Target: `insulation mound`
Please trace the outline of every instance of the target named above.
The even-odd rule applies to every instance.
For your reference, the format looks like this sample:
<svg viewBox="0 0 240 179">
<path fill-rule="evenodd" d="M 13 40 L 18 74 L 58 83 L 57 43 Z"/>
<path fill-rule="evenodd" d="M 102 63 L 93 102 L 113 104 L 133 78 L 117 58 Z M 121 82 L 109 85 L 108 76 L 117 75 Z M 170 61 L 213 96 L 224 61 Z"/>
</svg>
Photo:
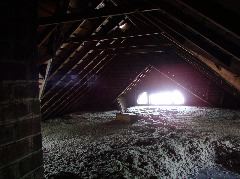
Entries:
<svg viewBox="0 0 240 179">
<path fill-rule="evenodd" d="M 118 111 L 113 111 L 93 113 L 80 113 L 72 114 L 61 119 L 53 119 L 42 124 L 43 136 L 44 165 L 46 178 L 57 178 L 64 176 L 71 178 L 169 178 L 206 178 L 213 177 L 240 178 L 240 112 L 236 111 L 204 108 L 188 107 L 133 107 L 128 109 L 130 113 L 134 113 L 139 116 L 139 120 L 132 124 L 122 124 L 114 121 L 115 116 Z"/>
</svg>

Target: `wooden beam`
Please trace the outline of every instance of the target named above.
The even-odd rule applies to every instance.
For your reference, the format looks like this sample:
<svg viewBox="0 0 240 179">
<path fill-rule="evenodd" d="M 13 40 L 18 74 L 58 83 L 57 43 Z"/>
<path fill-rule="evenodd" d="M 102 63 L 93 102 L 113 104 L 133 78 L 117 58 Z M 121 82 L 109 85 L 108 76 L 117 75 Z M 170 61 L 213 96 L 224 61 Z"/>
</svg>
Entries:
<svg viewBox="0 0 240 179">
<path fill-rule="evenodd" d="M 157 32 L 147 32 L 145 33 L 137 33 L 139 34 L 133 33 L 125 33 L 117 35 L 110 35 L 112 34 L 102 35 L 103 36 L 99 35 L 91 36 L 84 39 L 74 38 L 70 38 L 66 41 L 69 42 L 75 43 L 90 42 L 88 41 L 92 42 L 105 41 L 110 41 L 120 39 L 128 39 L 143 38 L 147 38 L 151 37 L 156 36 L 159 38 L 161 38 L 161 33 Z M 162 40 L 164 40 L 163 38 Z"/>
<path fill-rule="evenodd" d="M 178 86 L 182 88 L 191 94 L 205 103 L 211 106 L 213 105 L 211 104 L 207 101 L 201 97 L 190 90 L 186 88 L 182 85 L 167 75 L 156 68 L 152 66 L 153 70 L 154 69 L 161 74 L 161 75 L 170 80 Z"/>
<path fill-rule="evenodd" d="M 115 100 L 116 102 L 117 98 L 118 98 L 125 94 L 126 94 L 127 91 L 131 90 L 134 85 L 135 87 L 136 82 L 137 84 L 139 79 L 140 81 L 144 76 L 145 78 L 145 74 L 151 71 L 152 66 L 150 65 L 149 65 L 145 68 L 144 69 L 144 70 L 138 74 L 130 84 L 119 94 Z"/>
<path fill-rule="evenodd" d="M 45 93 L 41 100 L 42 100 L 43 104 L 42 105 L 43 110 L 48 104 L 48 103 L 55 99 L 61 91 L 70 86 L 71 83 L 75 83 L 73 79 L 68 80 L 65 84 L 68 74 L 69 76 L 74 69 L 75 71 L 80 70 L 75 75 L 81 79 L 81 75 L 84 75 L 84 73 L 89 65 L 90 65 L 96 60 L 100 57 L 101 58 L 103 54 L 101 53 L 98 55 L 94 54 L 90 53 L 92 54 L 87 53 L 80 61 L 84 62 L 85 63 L 81 65 L 81 69 L 79 66 L 79 64 L 77 64 L 70 69 L 67 73 L 63 74 L 59 80 L 57 80 L 57 83 Z M 54 92 L 55 89 L 57 89 L 59 88 L 58 92 Z M 76 85 L 76 84 L 77 83 L 73 84 Z M 61 87 L 61 88 L 58 87 L 62 86 Z"/>
<path fill-rule="evenodd" d="M 47 98 L 45 97 L 50 94 L 50 90 L 57 87 L 57 85 L 61 83 L 60 79 L 61 80 L 62 80 L 66 77 L 66 73 L 67 74 L 74 69 L 79 66 L 78 64 L 82 63 L 83 59 L 87 58 L 89 56 L 86 56 L 89 52 L 90 57 L 91 56 L 94 54 L 90 53 L 92 50 L 90 48 L 88 49 L 86 54 L 84 54 L 85 56 L 76 58 L 77 59 L 72 58 L 74 54 L 75 54 L 79 53 L 77 48 L 70 56 L 70 57 L 65 60 L 64 60 L 62 64 L 64 64 L 57 68 L 55 72 L 53 72 L 51 76 L 50 76 L 48 80 L 50 80 L 55 75 L 59 73 L 57 72 L 61 73 L 61 72 L 66 65 L 67 67 L 68 62 L 74 61 L 73 65 L 70 65 L 69 69 L 63 74 L 60 74 L 61 78 L 56 81 L 59 81 L 50 88 L 44 95 L 43 94 L 42 100 L 44 100 L 43 98 Z M 105 22 L 109 21 L 107 17 L 99 26 L 100 29 L 104 28 L 104 24 L 106 24 Z M 115 23 L 118 23 L 118 21 L 114 21 L 113 27 L 114 25 L 115 27 Z M 96 45 L 96 42 L 95 42 L 90 45 Z M 109 29 L 104 30 L 106 31 L 109 32 Z M 78 46 L 80 48 L 82 44 Z M 98 30 L 97 34 L 100 33 Z M 112 27 L 113 26 L 109 27 L 112 28 Z"/>
<path fill-rule="evenodd" d="M 73 95 L 75 97 L 70 99 L 72 100 L 67 101 L 67 104 L 64 104 L 64 106 L 60 106 L 62 107 L 57 111 L 62 112 L 63 112 L 69 109 L 77 103 L 78 103 L 81 98 L 84 95 L 82 95 L 85 89 L 79 89 L 75 91 Z M 99 65 L 99 67 L 95 73 L 96 74 L 92 74 L 94 75 L 99 74 L 104 68 L 115 56 L 116 55 L 109 55 L 109 58 L 107 60 L 103 61 L 104 63 Z M 85 83 L 87 83 L 86 81 Z"/>
<path fill-rule="evenodd" d="M 71 91 L 71 93 L 67 95 L 67 93 L 66 93 L 63 95 L 50 106 L 47 107 L 46 110 L 43 111 L 44 117 L 45 118 L 49 117 L 52 114 L 56 114 L 60 111 L 65 110 L 65 106 L 66 107 L 71 104 L 69 104 L 69 103 L 77 99 L 78 97 L 77 95 L 79 91 L 91 78 L 88 78 L 88 75 L 95 75 L 98 70 L 98 68 L 101 68 L 100 64 L 107 60 L 109 57 L 110 56 L 106 56 L 100 61 L 96 64 L 95 65 L 92 69 L 88 71 L 86 75 L 84 75 L 84 77 L 76 83 L 74 83 L 76 84 L 67 91 Z M 73 90 L 75 86 L 76 87 L 78 88 L 75 90 Z M 97 69 L 95 73 L 94 70 L 96 69 Z M 83 79 L 85 80 L 83 83 Z"/>
<path fill-rule="evenodd" d="M 41 99 L 42 95 L 44 92 L 46 84 L 46 81 L 49 75 L 50 68 L 52 63 L 52 59 L 51 58 L 48 62 L 46 70 L 45 77 L 43 81 L 43 83 L 40 89 L 39 94 L 39 99 Z"/>
<path fill-rule="evenodd" d="M 97 64 L 102 61 L 104 55 L 105 57 L 108 54 L 106 50 L 105 52 L 104 50 L 100 53 L 94 54 L 93 53 L 91 58 L 87 58 L 87 56 L 85 57 L 86 59 L 84 60 L 88 62 L 87 63 L 85 67 L 79 69 L 79 68 L 77 65 L 75 68 L 75 66 L 70 70 L 76 69 L 80 70 L 77 74 L 79 77 L 78 82 L 73 82 L 75 84 L 71 84 L 74 86 L 72 87 L 78 86 L 78 84 L 80 84 L 82 77 L 84 71 L 91 70 L 86 67 L 89 67 L 93 62 L 93 64 L 97 63 Z M 42 97 L 48 100 L 46 102 L 44 99 L 44 104 L 42 105 L 42 109 L 43 109 L 48 106 L 49 109 L 49 107 L 48 103 L 55 99 L 58 95 L 58 93 L 65 89 L 65 88 L 69 87 L 71 83 L 73 80 L 69 80 L 68 83 L 64 83 L 64 86 L 59 89 L 58 92 L 53 95 L 49 92 L 51 91 L 55 88 L 57 87 L 57 83 L 54 88 L 51 89 Z M 71 73 L 66 73 L 68 74 L 63 75 L 59 81 L 58 80 L 58 84 L 60 84 L 62 80 L 63 81 L 66 76 L 67 75 Z M 71 89 L 68 89 L 68 93 L 69 91 Z M 100 57 L 100 61 L 99 59 Z M 80 75 L 81 73 L 81 77 Z M 62 96 L 61 97 L 62 99 Z M 58 99 L 59 101 L 59 98 Z"/>
<path fill-rule="evenodd" d="M 220 62 L 214 57 L 209 54 L 191 41 L 178 32 L 177 32 L 172 28 L 162 22 L 158 19 L 158 21 L 153 21 L 144 15 L 142 13 L 142 17 L 149 21 L 149 22 L 161 31 L 166 31 L 166 33 L 162 33 L 163 36 L 175 45 L 175 47 L 181 50 L 182 52 L 187 54 L 193 57 L 213 71 L 217 73 L 221 78 L 228 82 L 229 89 L 230 88 L 234 87 L 239 93 L 240 91 L 240 82 L 239 75 L 240 71 L 236 72 L 236 70 L 232 71 L 231 72 L 232 68 L 228 69 L 217 62 Z M 216 62 L 222 67 L 223 71 L 220 73 L 219 69 L 215 66 Z M 209 58 L 203 58 L 205 59 L 204 61 L 201 54 L 205 54 Z"/>
<path fill-rule="evenodd" d="M 148 9 L 130 8 L 121 8 L 117 7 L 115 8 L 94 10 L 85 14 L 77 13 L 79 14 L 69 14 L 61 15 L 46 17 L 40 17 L 38 21 L 38 25 L 40 26 L 44 26 L 56 24 L 72 22 L 80 21 L 84 19 L 98 19 L 107 17 L 112 16 L 121 16 L 126 15 L 133 14 L 137 12 L 142 12 L 142 13 L 146 12 L 157 11 L 160 9 Z"/>
<path fill-rule="evenodd" d="M 169 14 L 164 11 L 159 11 L 159 16 L 156 17 L 152 15 L 148 15 L 148 19 L 152 21 L 163 29 L 168 35 L 172 36 L 176 39 L 182 43 L 188 42 L 188 41 L 195 44 L 197 48 L 201 49 L 205 51 L 211 55 L 215 57 L 216 62 L 219 63 L 226 68 L 235 73 L 240 74 L 239 67 L 240 69 L 240 58 L 239 58 L 230 52 L 213 41 L 188 25 Z M 143 17 L 147 17 L 143 14 L 142 15 Z M 236 64 L 234 65 L 231 64 Z"/>
<path fill-rule="evenodd" d="M 46 109 L 47 110 L 43 109 L 43 111 L 42 111 L 46 118 L 50 116 L 51 114 L 48 113 L 55 113 L 56 110 L 60 110 L 58 109 L 67 104 L 65 103 L 71 102 L 69 101 L 79 99 L 75 96 L 79 93 L 79 89 L 83 86 L 82 81 L 81 79 L 86 78 L 86 80 L 89 80 L 86 75 L 82 78 L 81 76 L 80 79 L 70 88 L 72 89 L 68 89 L 67 93 L 63 93 L 65 94 L 61 96 L 56 100 L 58 101 L 54 101 L 54 104 L 49 105 L 48 106 L 46 102 L 44 105 Z M 107 57 L 108 59 L 109 55 L 107 55 L 99 61 L 100 60 L 97 60 L 98 57 L 109 53 L 106 53 L 106 50 L 105 50 L 101 52 L 103 53 L 98 54 L 94 59 L 95 63 L 93 64 L 98 63 L 91 69 L 87 69 L 90 70 L 86 73 L 89 74 L 89 73 L 91 74 L 94 69 L 99 67 L 99 68 L 96 73 L 98 73 L 102 66 L 100 66 L 106 59 Z M 121 40 L 121 41 L 118 40 L 117 44 L 120 45 L 124 42 L 125 42 L 125 40 Z M 67 95 L 66 98 L 68 99 L 67 102 L 62 98 L 66 95 Z M 110 55 L 111 58 L 110 58 L 111 60 L 114 56 L 115 55 Z M 65 89 L 68 85 L 68 84 L 64 86 Z M 115 47 L 115 50 L 117 50 L 117 47 Z M 74 92 L 74 88 L 76 88 L 75 90 Z M 106 64 L 102 65 L 105 66 L 105 65 Z M 64 110 L 66 109 L 61 109 Z M 83 68 L 82 70 L 84 70 Z M 51 99 L 53 99 L 52 97 Z M 72 93 L 69 93 L 70 92 Z M 49 111 L 51 112 L 48 112 Z"/>
<path fill-rule="evenodd" d="M 155 43 L 157 44 L 147 44 L 133 45 L 119 46 L 116 52 L 116 53 L 127 52 L 132 52 L 136 51 L 137 53 L 138 49 L 140 51 L 148 50 L 153 51 L 160 51 L 164 52 L 166 50 L 171 49 L 172 45 L 173 44 L 164 44 L 158 43 L 160 44 Z M 94 51 L 98 51 L 107 50 L 111 52 L 113 49 L 115 52 L 116 46 L 116 45 L 107 44 L 106 46 L 102 47 L 97 47 L 93 48 Z"/>
</svg>

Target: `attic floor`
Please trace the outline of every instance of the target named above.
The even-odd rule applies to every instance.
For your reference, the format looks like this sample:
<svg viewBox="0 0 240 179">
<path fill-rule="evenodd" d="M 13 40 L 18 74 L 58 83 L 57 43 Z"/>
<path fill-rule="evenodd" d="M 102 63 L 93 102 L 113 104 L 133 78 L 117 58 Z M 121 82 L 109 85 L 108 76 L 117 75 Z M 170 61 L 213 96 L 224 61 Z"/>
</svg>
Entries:
<svg viewBox="0 0 240 179">
<path fill-rule="evenodd" d="M 210 108 L 184 107 L 133 107 L 128 109 L 131 112 L 139 115 L 139 120 L 131 124 L 121 123 L 115 120 L 115 116 L 118 111 L 114 111 L 91 113 L 77 113 L 61 118 L 50 120 L 42 124 L 45 177 L 48 178 L 225 178 L 240 178 L 240 111 L 227 110 Z"/>
</svg>

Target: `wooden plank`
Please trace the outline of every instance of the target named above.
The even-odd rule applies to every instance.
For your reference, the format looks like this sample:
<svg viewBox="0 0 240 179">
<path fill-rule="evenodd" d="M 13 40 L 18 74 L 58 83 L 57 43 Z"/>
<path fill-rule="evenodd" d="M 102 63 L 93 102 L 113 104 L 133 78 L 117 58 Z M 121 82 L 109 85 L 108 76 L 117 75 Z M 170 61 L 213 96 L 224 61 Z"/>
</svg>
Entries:
<svg viewBox="0 0 240 179">
<path fill-rule="evenodd" d="M 43 81 L 43 85 L 42 83 L 39 94 L 39 98 L 40 100 L 44 92 L 46 84 L 46 81 L 48 77 L 50 68 L 52 63 L 52 59 L 51 58 L 48 62 L 46 70 L 45 77 Z"/>
<path fill-rule="evenodd" d="M 105 18 L 111 16 L 111 17 L 116 16 L 121 16 L 126 15 L 133 14 L 137 12 L 146 12 L 157 11 L 160 9 L 156 8 L 148 9 L 144 8 L 140 9 L 141 8 L 121 8 L 117 7 L 115 8 L 108 9 L 104 9 L 94 10 L 89 12 L 85 14 L 79 13 L 66 14 L 62 15 L 46 17 L 40 17 L 38 21 L 38 25 L 40 26 L 44 26 L 56 24 L 73 22 L 80 21 L 84 19 L 96 19 Z"/>
</svg>

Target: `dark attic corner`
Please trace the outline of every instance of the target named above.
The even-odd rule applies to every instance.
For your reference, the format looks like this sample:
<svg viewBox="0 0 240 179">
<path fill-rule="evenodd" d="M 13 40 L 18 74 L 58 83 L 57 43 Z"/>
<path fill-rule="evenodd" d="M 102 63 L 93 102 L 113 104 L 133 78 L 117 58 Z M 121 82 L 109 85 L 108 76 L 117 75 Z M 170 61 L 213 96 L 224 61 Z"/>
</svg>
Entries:
<svg viewBox="0 0 240 179">
<path fill-rule="evenodd" d="M 240 17 L 240 2 L 236 0 L 211 0 L 205 1 L 181 0 L 29 0 L 0 2 L 1 14 L 0 88 L 0 179 L 44 179 L 121 178 L 195 178 L 199 179 L 212 178 L 226 178 L 233 179 L 240 178 L 240 27 L 238 21 Z"/>
</svg>

